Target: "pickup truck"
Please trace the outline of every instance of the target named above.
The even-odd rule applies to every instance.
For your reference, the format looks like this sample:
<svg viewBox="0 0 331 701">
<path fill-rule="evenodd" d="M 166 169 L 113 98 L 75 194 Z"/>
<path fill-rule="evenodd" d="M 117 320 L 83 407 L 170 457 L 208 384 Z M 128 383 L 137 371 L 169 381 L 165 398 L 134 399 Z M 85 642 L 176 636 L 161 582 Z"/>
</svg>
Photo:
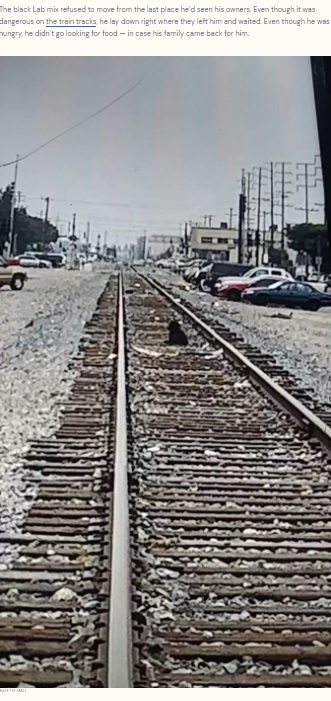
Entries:
<svg viewBox="0 0 331 701">
<path fill-rule="evenodd" d="M 328 286 L 328 282 L 326 281 L 321 281 L 321 278 L 318 278 L 318 276 L 313 276 L 308 277 L 308 279 L 304 276 L 299 275 L 296 279 L 298 280 L 307 281 L 308 284 L 319 292 L 323 293 L 327 292 Z"/>
<path fill-rule="evenodd" d="M 1 256 L 0 259 L 0 288 L 4 286 L 9 286 L 13 291 L 17 291 L 22 290 L 27 279 L 27 275 L 24 269 L 18 265 L 12 266 L 7 263 Z"/>
</svg>

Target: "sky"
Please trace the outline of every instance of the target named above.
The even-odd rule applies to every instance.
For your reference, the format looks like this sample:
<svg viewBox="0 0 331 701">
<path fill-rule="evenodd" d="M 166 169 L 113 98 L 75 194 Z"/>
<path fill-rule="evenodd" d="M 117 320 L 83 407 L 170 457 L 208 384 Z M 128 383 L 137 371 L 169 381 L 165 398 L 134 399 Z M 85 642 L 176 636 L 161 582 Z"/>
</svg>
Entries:
<svg viewBox="0 0 331 701">
<path fill-rule="evenodd" d="M 89 220 L 93 242 L 99 233 L 103 242 L 107 230 L 107 243 L 133 243 L 142 233 L 178 235 L 183 229 L 185 221 L 203 222 L 204 215 L 213 215 L 212 225 L 228 220 L 231 207 L 235 225 L 242 168 L 254 173 L 251 205 L 256 208 L 257 186 L 256 167 L 263 167 L 262 209 L 270 213 L 270 186 L 268 172 L 271 162 L 286 162 L 288 202 L 286 222 L 304 221 L 304 198 L 303 177 L 296 178 L 304 169 L 296 163 L 312 163 L 319 150 L 309 57 L 301 57 L 29 57 L 1 57 L 0 62 L 0 165 L 26 154 L 120 96 L 142 79 L 136 88 L 108 109 L 19 163 L 17 187 L 24 205 L 33 216 L 45 211 L 45 198 L 50 197 L 49 218 L 64 236 L 68 231 L 68 223 L 76 212 L 77 234 L 82 235 Z M 321 182 L 309 189 L 310 208 L 319 210 L 310 214 L 311 221 L 323 220 L 323 199 Z M 12 165 L 0 168 L 0 189 L 13 180 L 14 169 Z M 275 165 L 275 202 L 280 203 L 280 167 Z M 280 206 L 275 206 L 276 222 L 280 223 Z M 309 184 L 314 186 L 314 177 L 309 177 Z M 257 215 L 253 209 L 252 226 Z"/>
</svg>

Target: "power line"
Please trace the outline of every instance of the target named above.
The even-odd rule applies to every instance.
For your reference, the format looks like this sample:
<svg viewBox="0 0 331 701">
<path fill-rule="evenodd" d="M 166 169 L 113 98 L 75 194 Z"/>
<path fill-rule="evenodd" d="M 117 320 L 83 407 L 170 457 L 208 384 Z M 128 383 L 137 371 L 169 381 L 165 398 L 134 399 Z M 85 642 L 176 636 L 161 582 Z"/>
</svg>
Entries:
<svg viewBox="0 0 331 701">
<path fill-rule="evenodd" d="M 47 146 L 48 145 L 61 137 L 86 123 L 102 113 L 121 100 L 135 90 L 146 78 L 149 72 L 148 72 L 137 82 L 127 90 L 109 103 L 82 120 L 81 120 L 52 138 L 48 140 L 39 146 L 23 156 L 19 157 L 18 162 L 25 160 Z M 17 163 L 16 159 L 2 164 L 0 164 L 0 168 L 7 167 Z"/>
<path fill-rule="evenodd" d="M 101 207 L 99 206 L 133 209 L 131 210 L 139 209 L 162 210 L 171 210 L 176 211 L 180 209 L 183 205 L 180 204 L 176 205 L 143 205 L 138 205 L 127 203 L 121 203 L 105 202 L 85 200 L 70 199 L 66 199 L 62 198 L 52 197 L 52 202 L 61 202 L 71 204 L 83 204 Z M 43 199 L 39 196 L 24 194 L 30 200 L 38 200 Z M 187 205 L 185 209 L 191 209 L 191 205 Z"/>
</svg>

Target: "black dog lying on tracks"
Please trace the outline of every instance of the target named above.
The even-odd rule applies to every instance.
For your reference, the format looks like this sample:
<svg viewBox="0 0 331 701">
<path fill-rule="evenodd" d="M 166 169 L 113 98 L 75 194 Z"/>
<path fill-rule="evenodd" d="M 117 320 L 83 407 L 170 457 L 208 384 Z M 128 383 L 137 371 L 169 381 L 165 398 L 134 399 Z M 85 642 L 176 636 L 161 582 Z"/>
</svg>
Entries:
<svg viewBox="0 0 331 701">
<path fill-rule="evenodd" d="M 188 346 L 188 341 L 187 336 L 181 328 L 178 322 L 173 320 L 169 324 L 168 330 L 169 332 L 168 345 L 177 346 Z"/>
</svg>

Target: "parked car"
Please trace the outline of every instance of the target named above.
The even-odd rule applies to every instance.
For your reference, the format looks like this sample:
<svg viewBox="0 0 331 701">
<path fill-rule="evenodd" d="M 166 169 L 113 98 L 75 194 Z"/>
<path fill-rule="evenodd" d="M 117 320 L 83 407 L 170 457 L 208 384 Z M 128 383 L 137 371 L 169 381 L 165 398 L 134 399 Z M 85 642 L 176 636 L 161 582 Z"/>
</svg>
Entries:
<svg viewBox="0 0 331 701">
<path fill-rule="evenodd" d="M 58 268 L 64 266 L 66 262 L 66 258 L 64 254 L 60 253 L 44 252 L 35 251 L 31 252 L 27 252 L 22 255 L 31 255 L 40 260 L 50 263 L 50 266 L 46 266 L 49 267 Z"/>
<path fill-rule="evenodd" d="M 173 267 L 173 263 L 172 259 L 167 258 L 165 259 L 161 259 L 157 261 L 156 262 L 156 267 L 163 269 L 170 269 Z"/>
<path fill-rule="evenodd" d="M 183 277 L 185 281 L 189 282 L 197 270 L 199 270 L 202 265 L 207 262 L 205 260 L 197 259 L 193 259 L 186 264 L 186 266 L 182 272 Z"/>
<path fill-rule="evenodd" d="M 218 282 L 228 281 L 227 282 L 241 281 L 244 279 L 253 279 L 264 276 L 273 276 L 276 280 L 279 278 L 283 278 L 288 280 L 295 281 L 291 274 L 283 268 L 269 267 L 260 266 L 249 270 L 243 275 L 231 277 L 227 276 L 219 277 Z M 327 292 L 327 284 L 323 282 L 311 282 L 310 285 L 320 292 Z M 214 293 L 215 282 L 211 285 L 212 290 L 208 289 L 208 284 L 210 287 L 208 280 L 208 275 L 206 282 L 207 291 Z"/>
<path fill-rule="evenodd" d="M 241 279 L 233 280 L 225 278 L 221 281 L 216 282 L 215 287 L 215 293 L 218 297 L 232 301 L 240 301 L 242 298 L 242 294 L 247 288 L 252 289 L 269 287 L 270 285 L 274 284 L 277 278 L 269 276 L 263 276 L 256 278 L 251 278 L 243 276 Z M 284 279 L 279 276 L 278 281 L 282 281 Z"/>
<path fill-rule="evenodd" d="M 202 290 L 201 286 L 203 282 L 206 278 L 208 272 L 210 268 L 210 263 L 206 262 L 198 269 L 196 269 L 190 280 L 190 283 Z"/>
<path fill-rule="evenodd" d="M 25 271 L 19 266 L 12 266 L 7 263 L 1 256 L 0 259 L 0 287 L 9 286 L 13 291 L 17 291 L 22 289 L 27 279 L 27 275 Z"/>
<path fill-rule="evenodd" d="M 308 277 L 304 274 L 300 274 L 296 276 L 295 280 L 299 282 L 308 282 L 315 289 L 320 292 L 327 292 L 328 286 L 328 282 L 324 278 L 324 276 L 318 276 L 318 274 L 313 274 Z"/>
<path fill-rule="evenodd" d="M 32 253 L 26 253 L 18 257 L 19 264 L 23 267 L 46 268 L 51 268 L 52 264 L 48 261 L 41 258 L 39 258 Z"/>
<path fill-rule="evenodd" d="M 229 280 L 233 281 L 242 280 L 244 277 L 249 279 L 258 275 L 266 275 L 270 274 L 268 268 L 254 268 L 252 269 L 247 266 L 243 269 L 243 275 L 233 275 L 233 276 L 224 274 L 224 270 L 225 264 L 222 262 L 213 262 L 210 266 L 204 281 L 202 281 L 200 286 L 203 291 L 210 292 L 215 295 L 215 285 L 217 281 Z M 276 277 L 280 277 L 279 273 Z"/>
<path fill-rule="evenodd" d="M 313 311 L 317 311 L 322 307 L 326 307 L 331 306 L 331 295 L 317 290 L 309 283 L 285 281 L 285 282 L 280 281 L 268 287 L 260 288 L 248 288 L 242 294 L 243 301 L 261 306 L 273 305 L 284 306 L 291 308 L 299 307 L 305 310 Z"/>
<path fill-rule="evenodd" d="M 32 254 L 28 253 L 30 254 L 25 254 L 6 259 L 7 264 L 14 266 L 28 267 L 41 268 L 51 268 L 52 266 L 50 262 L 39 259 Z"/>
<path fill-rule="evenodd" d="M 187 266 L 188 262 L 187 259 L 183 258 L 177 258 L 179 259 L 174 259 L 174 270 L 179 273 L 180 272 L 184 271 Z"/>
<path fill-rule="evenodd" d="M 235 281 L 244 279 L 251 279 L 264 276 L 264 277 L 269 276 L 277 278 L 282 278 L 290 280 L 294 280 L 293 276 L 287 271 L 283 268 L 270 267 L 264 266 L 257 266 L 259 267 L 252 268 L 248 270 L 241 276 L 236 275 L 234 276 L 221 276 L 219 280 Z"/>
</svg>

